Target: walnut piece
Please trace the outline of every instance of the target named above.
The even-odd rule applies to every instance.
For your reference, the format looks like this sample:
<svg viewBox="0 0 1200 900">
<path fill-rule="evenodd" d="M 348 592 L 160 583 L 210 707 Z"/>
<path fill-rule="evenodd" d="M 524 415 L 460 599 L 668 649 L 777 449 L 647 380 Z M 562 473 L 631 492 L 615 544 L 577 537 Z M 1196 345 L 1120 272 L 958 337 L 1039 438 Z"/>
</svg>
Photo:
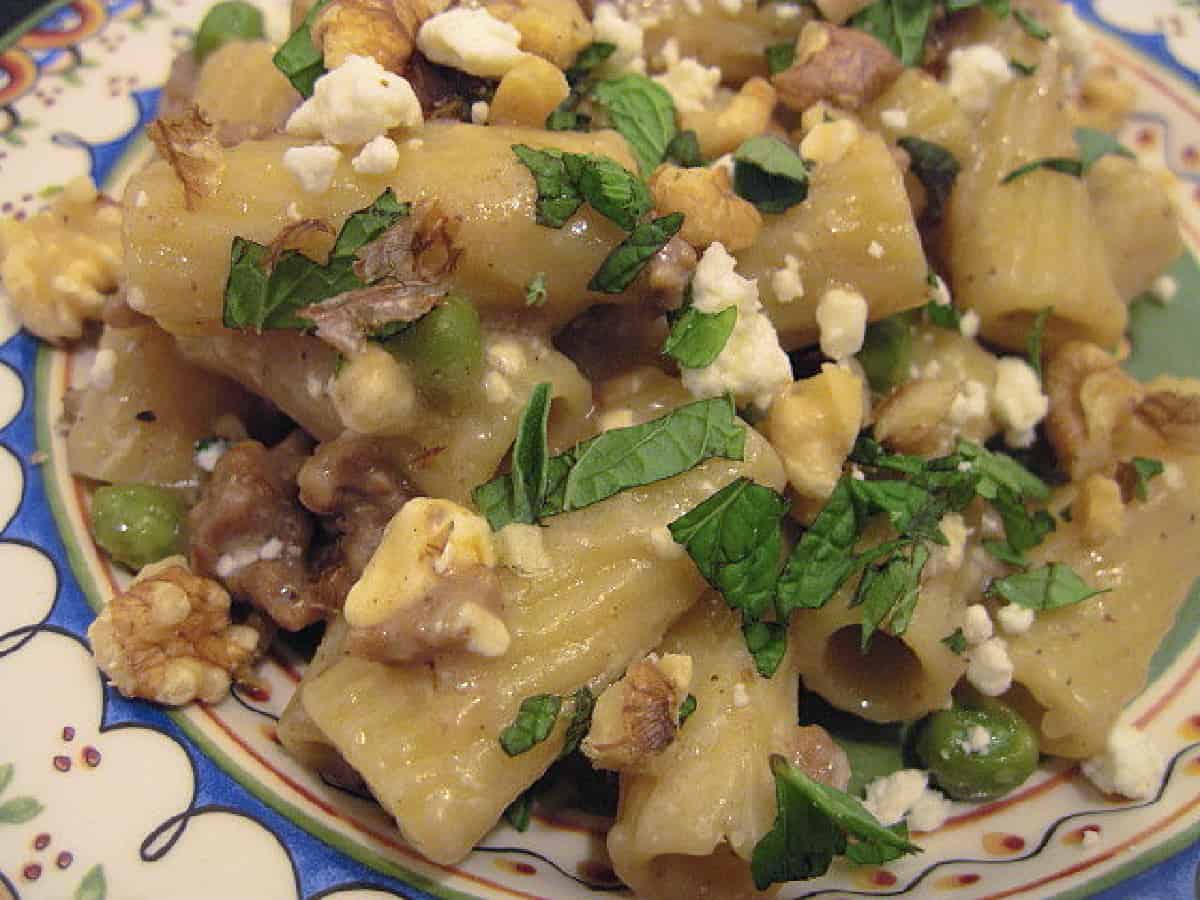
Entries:
<svg viewBox="0 0 1200 900">
<path fill-rule="evenodd" d="M 760 77 L 752 77 L 743 84 L 737 93 L 725 103 L 718 102 L 715 106 L 701 111 L 680 111 L 681 130 L 695 130 L 703 157 L 711 159 L 733 152 L 746 140 L 764 133 L 769 129 L 776 101 L 776 90 L 768 81 Z"/>
<path fill-rule="evenodd" d="M 404 69 L 413 54 L 416 34 L 422 23 L 449 5 L 443 0 L 331 0 L 317 16 L 311 30 L 313 42 L 322 52 L 326 69 L 338 68 L 350 55 L 371 56 L 385 69 L 398 73 Z"/>
<path fill-rule="evenodd" d="M 1155 390 L 1151 384 L 1151 390 L 1134 411 L 1138 420 L 1151 428 L 1161 439 L 1174 448 L 1187 453 L 1200 453 L 1200 394 L 1173 390 Z"/>
<path fill-rule="evenodd" d="M 0 277 L 23 326 L 46 341 L 56 343 L 81 337 L 85 321 L 100 318 L 107 298 L 117 292 L 121 260 L 121 210 L 113 201 L 99 194 L 88 177 L 71 180 L 47 210 L 23 222 L 8 218 L 0 220 Z"/>
<path fill-rule="evenodd" d="M 684 221 L 679 236 L 700 251 L 715 242 L 721 242 L 730 253 L 749 248 L 757 239 L 763 225 L 762 216 L 754 206 L 734 192 L 729 174 L 724 167 L 706 168 L 702 167 L 684 168 L 664 163 L 656 169 L 650 178 L 649 185 L 657 214 L 684 213 Z"/>
<path fill-rule="evenodd" d="M 212 124 L 194 104 L 186 113 L 178 117 L 160 118 L 150 123 L 146 130 L 147 135 L 174 171 L 184 188 L 185 207 L 190 210 L 194 209 L 197 198 L 210 197 L 216 194 L 221 184 L 226 164 L 222 146 L 218 141 Z"/>
<path fill-rule="evenodd" d="M 903 65 L 887 47 L 874 37 L 859 29 L 838 27 L 814 20 L 806 25 L 797 42 L 795 60 L 791 67 L 773 76 L 773 82 L 779 93 L 779 101 L 790 109 L 801 112 L 821 100 L 828 100 L 843 108 L 858 109 L 882 93 L 903 71 Z"/>
<path fill-rule="evenodd" d="M 921 378 L 905 382 L 892 391 L 878 407 L 875 417 L 875 438 L 894 450 L 903 454 L 938 455 L 948 452 L 953 444 L 954 430 L 948 422 L 960 386 L 954 379 L 940 378 Z"/>
<path fill-rule="evenodd" d="M 692 674 L 692 658 L 686 655 L 666 654 L 660 658 L 652 655 L 630 666 L 623 677 L 602 692 L 596 703 L 588 736 L 582 744 L 583 751 L 598 768 L 615 770 L 634 770 L 645 760 L 660 753 L 671 744 L 678 729 L 679 707 L 686 697 Z"/>
<path fill-rule="evenodd" d="M 669 240 L 665 246 L 653 256 L 640 280 L 644 282 L 647 297 L 656 309 L 663 312 L 678 309 L 682 306 L 684 295 L 698 263 L 698 255 L 690 243 L 676 235 Z"/>
<path fill-rule="evenodd" d="M 169 557 L 142 569 L 126 591 L 115 596 L 87 630 L 98 665 L 124 696 L 176 706 L 198 699 L 210 704 L 226 696 L 232 680 L 246 678 L 249 665 L 261 649 L 260 632 L 251 626 L 230 624 L 230 595 L 216 582 L 191 573 L 183 556 Z"/>
<path fill-rule="evenodd" d="M 564 75 L 557 66 L 538 56 L 531 55 L 524 58 L 503 76 L 490 106 L 488 124 L 523 126 L 543 129 L 547 118 L 569 94 L 570 88 Z"/>
<path fill-rule="evenodd" d="M 1078 521 L 1085 541 L 1093 546 L 1122 535 L 1124 527 L 1124 507 L 1121 487 L 1116 480 L 1103 475 L 1093 474 L 1086 478 L 1073 505 L 1073 518 Z"/>
<path fill-rule="evenodd" d="M 521 33 L 520 49 L 536 55 L 565 70 L 593 39 L 592 25 L 576 0 L 495 0 L 486 6 L 488 12 L 497 18 L 509 23 Z"/>
</svg>

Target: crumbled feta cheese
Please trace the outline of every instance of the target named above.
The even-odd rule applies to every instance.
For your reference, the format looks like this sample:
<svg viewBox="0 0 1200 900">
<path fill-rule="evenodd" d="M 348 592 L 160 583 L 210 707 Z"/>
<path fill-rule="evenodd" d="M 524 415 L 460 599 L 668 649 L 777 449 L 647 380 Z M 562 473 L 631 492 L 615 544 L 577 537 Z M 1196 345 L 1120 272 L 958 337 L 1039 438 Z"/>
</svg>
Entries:
<svg viewBox="0 0 1200 900">
<path fill-rule="evenodd" d="M 883 125 L 894 130 L 903 130 L 908 128 L 909 122 L 908 115 L 906 110 L 895 108 L 884 109 L 880 114 L 880 119 Z"/>
<path fill-rule="evenodd" d="M 865 299 L 860 293 L 840 288 L 831 288 L 822 297 L 818 303 L 815 313 L 820 335 L 820 347 L 823 354 L 836 361 L 851 357 L 862 349 L 868 315 L 868 307 Z"/>
<path fill-rule="evenodd" d="M 259 549 L 258 554 L 260 559 L 265 560 L 274 560 L 280 557 L 284 548 L 283 542 L 278 537 L 270 537 Z"/>
<path fill-rule="evenodd" d="M 873 240 L 868 244 L 867 251 L 868 255 L 877 260 L 882 259 L 885 254 L 885 249 L 878 241 Z"/>
<path fill-rule="evenodd" d="M 946 513 L 939 522 L 939 528 L 948 541 L 946 546 L 936 548 L 945 568 L 956 570 L 961 567 L 964 557 L 965 546 L 969 531 L 961 515 L 957 513 Z"/>
<path fill-rule="evenodd" d="M 927 773 L 914 769 L 906 769 L 874 779 L 866 787 L 866 795 L 862 803 L 883 826 L 888 827 L 901 821 L 918 801 L 927 789 L 928 779 Z"/>
<path fill-rule="evenodd" d="M 1057 41 L 1060 49 L 1073 68 L 1075 78 L 1079 79 L 1087 72 L 1091 65 L 1092 47 L 1093 40 L 1092 35 L 1069 3 L 1057 4 L 1056 20 L 1052 27 L 1053 39 Z"/>
<path fill-rule="evenodd" d="M 1007 604 L 999 609 L 995 615 L 1002 631 L 1010 635 L 1020 635 L 1029 631 L 1035 619 L 1035 614 L 1033 610 L 1016 604 Z"/>
<path fill-rule="evenodd" d="M 862 469 L 856 464 L 852 464 L 850 473 L 852 478 L 857 481 L 866 481 L 866 476 Z"/>
<path fill-rule="evenodd" d="M 598 423 L 601 431 L 607 431 L 616 429 L 629 427 L 633 425 L 635 420 L 633 410 L 626 408 L 607 411 L 599 416 Z"/>
<path fill-rule="evenodd" d="M 483 383 L 484 394 L 488 402 L 499 405 L 508 402 L 513 396 L 513 391 L 510 383 L 505 376 L 495 371 L 490 371 L 484 376 Z"/>
<path fill-rule="evenodd" d="M 950 420 L 954 425 L 961 426 L 975 419 L 981 418 L 987 415 L 989 404 L 988 390 L 984 384 L 973 379 L 968 379 L 962 383 L 952 403 L 949 413 Z"/>
<path fill-rule="evenodd" d="M 654 552 L 660 559 L 667 560 L 679 559 L 686 553 L 685 548 L 674 540 L 669 529 L 665 526 L 657 526 L 649 530 L 649 539 Z"/>
<path fill-rule="evenodd" d="M 1082 763 L 1082 769 L 1087 778 L 1104 793 L 1121 795 L 1133 799 L 1148 799 L 1155 796 L 1161 786 L 1166 766 L 1166 759 L 1146 734 L 1129 725 L 1117 725 L 1109 732 L 1105 752 Z"/>
<path fill-rule="evenodd" d="M 312 138 L 321 138 L 332 144 L 363 144 L 394 127 L 418 127 L 424 123 L 419 99 L 406 79 L 385 69 L 372 57 L 349 55 L 341 65 L 316 80 L 312 96 L 293 112 L 285 126 L 289 134 Z"/>
<path fill-rule="evenodd" d="M 972 648 L 967 654 L 968 664 L 966 675 L 968 682 L 981 693 L 987 696 L 999 696 L 1011 687 L 1014 668 L 1007 651 L 1007 644 L 1002 638 L 992 637 Z"/>
<path fill-rule="evenodd" d="M 960 316 L 959 328 L 960 334 L 969 339 L 973 339 L 977 337 L 980 329 L 980 316 L 975 310 L 968 310 Z"/>
<path fill-rule="evenodd" d="M 147 193 L 143 190 L 139 190 L 134 198 L 134 204 L 136 208 L 143 208 L 148 205 L 149 201 Z"/>
<path fill-rule="evenodd" d="M 1156 278 L 1152 284 L 1150 289 L 1155 298 L 1164 304 L 1169 303 L 1175 298 L 1178 290 L 1178 283 L 1175 278 L 1167 274 L 1163 274 Z"/>
<path fill-rule="evenodd" d="M 981 116 L 989 107 L 997 89 L 1012 80 L 1014 76 L 1007 59 L 998 49 L 986 44 L 976 44 L 951 50 L 948 60 L 948 73 L 946 77 L 946 85 L 950 93 L 967 113 Z"/>
<path fill-rule="evenodd" d="M 653 80 L 670 92 L 678 112 L 701 112 L 712 103 L 722 78 L 721 68 L 715 67 L 706 67 L 690 56 L 681 58 L 677 42 L 673 37 L 664 44 L 662 52 L 666 65 L 666 71 L 660 75 L 653 76 Z"/>
<path fill-rule="evenodd" d="M 526 54 L 519 49 L 521 35 L 516 27 L 497 18 L 484 9 L 457 7 L 433 16 L 422 24 L 417 35 L 417 47 L 430 60 L 482 78 L 500 78 L 513 68 Z"/>
<path fill-rule="evenodd" d="M 1174 491 L 1181 490 L 1186 484 L 1186 479 L 1183 470 L 1177 463 L 1171 462 L 1165 463 L 1162 475 L 1164 483 L 1169 490 Z"/>
<path fill-rule="evenodd" d="M 994 632 L 992 622 L 987 610 L 982 604 L 973 604 L 965 608 L 962 627 L 964 637 L 968 644 L 973 645 L 981 644 L 992 637 Z"/>
<path fill-rule="evenodd" d="M 734 707 L 740 709 L 744 708 L 750 705 L 750 698 L 747 689 L 743 683 L 739 682 L 734 685 L 732 693 L 732 699 Z"/>
<path fill-rule="evenodd" d="M 830 122 L 821 122 L 811 129 L 801 142 L 799 149 L 801 157 L 817 164 L 829 165 L 840 161 L 860 136 L 860 129 L 854 121 L 847 119 L 842 119 Z"/>
<path fill-rule="evenodd" d="M 964 473 L 973 471 L 974 467 L 970 461 L 962 461 L 957 464 L 956 470 Z"/>
<path fill-rule="evenodd" d="M 593 19 L 593 41 L 613 44 L 616 48 L 602 66 L 602 70 L 607 73 L 645 72 L 644 47 L 644 29 L 638 22 L 623 18 L 617 6 L 612 3 L 601 3 L 595 7 Z"/>
<path fill-rule="evenodd" d="M 288 219 L 293 222 L 299 222 L 303 217 L 299 209 L 298 204 L 294 201 L 290 201 L 285 210 L 285 213 Z"/>
<path fill-rule="evenodd" d="M 324 193 L 331 185 L 341 154 L 336 147 L 325 145 L 310 145 L 290 148 L 283 153 L 283 166 L 296 177 L 304 191 L 310 193 Z"/>
<path fill-rule="evenodd" d="M 703 368 L 683 368 L 682 384 L 694 397 L 703 398 L 732 393 L 739 404 L 752 403 L 762 411 L 768 409 L 775 395 L 792 382 L 791 366 L 773 325 L 762 309 L 755 280 L 741 277 L 735 271 L 736 262 L 720 242 L 713 242 L 705 252 L 696 269 L 692 284 L 694 307 L 700 312 L 717 313 L 731 306 L 738 308 L 737 322 L 725 346 L 712 364 Z"/>
<path fill-rule="evenodd" d="M 545 547 L 543 529 L 536 525 L 512 523 L 503 527 L 495 536 L 495 546 L 499 562 L 506 567 L 527 575 L 548 570 L 552 565 Z"/>
<path fill-rule="evenodd" d="M 719 157 L 712 162 L 709 167 L 714 170 L 722 169 L 731 179 L 733 175 L 735 162 L 732 153 L 728 153 Z"/>
<path fill-rule="evenodd" d="M 804 296 L 804 289 L 799 270 L 799 262 L 796 256 L 789 253 L 784 256 L 784 267 L 775 271 L 771 277 L 771 284 L 772 292 L 777 302 L 784 303 L 790 303 Z"/>
<path fill-rule="evenodd" d="M 486 101 L 480 100 L 472 103 L 470 109 L 470 118 L 472 123 L 476 125 L 483 125 L 487 122 L 490 110 L 490 106 Z"/>
<path fill-rule="evenodd" d="M 1016 357 L 1002 357 L 996 364 L 996 384 L 992 399 L 992 408 L 999 422 L 1006 428 L 1005 437 L 1010 446 L 1023 447 L 1032 444 L 1034 428 L 1048 414 L 1049 398 L 1041 391 L 1041 384 L 1037 374 L 1024 360 Z"/>
<path fill-rule="evenodd" d="M 198 468 L 206 472 L 213 472 L 217 464 L 229 446 L 227 441 L 216 438 L 201 442 L 194 456 L 194 460 Z"/>
<path fill-rule="evenodd" d="M 770 7 L 776 18 L 782 20 L 791 20 L 799 17 L 802 11 L 800 5 L 788 3 L 771 3 Z"/>
<path fill-rule="evenodd" d="M 110 348 L 104 348 L 97 351 L 93 360 L 89 373 L 89 386 L 99 390 L 106 390 L 112 386 L 114 378 L 117 359 L 115 351 Z"/>
<path fill-rule="evenodd" d="M 502 338 L 495 341 L 487 348 L 486 357 L 489 365 L 505 375 L 514 375 L 522 371 L 527 366 L 527 359 L 523 348 L 514 340 Z"/>
<path fill-rule="evenodd" d="M 223 554 L 218 558 L 216 566 L 216 574 L 221 578 L 228 578 L 261 559 L 259 548 L 242 548 L 231 553 Z"/>
<path fill-rule="evenodd" d="M 972 725 L 968 731 L 967 736 L 959 741 L 960 748 L 966 755 L 980 754 L 985 752 L 989 749 L 991 742 L 991 734 L 986 727 L 979 725 Z"/>
<path fill-rule="evenodd" d="M 938 791 L 927 788 L 913 805 L 906 817 L 906 821 L 910 830 L 917 832 L 932 832 L 941 827 L 952 814 L 953 808 L 951 801 Z"/>
<path fill-rule="evenodd" d="M 934 303 L 940 306 L 947 306 L 951 305 L 952 299 L 948 284 L 939 276 L 934 273 L 930 293 L 930 297 Z"/>
<path fill-rule="evenodd" d="M 367 142 L 356 156 L 352 159 L 352 166 L 355 171 L 361 174 L 372 175 L 384 175 L 392 173 L 396 168 L 399 162 L 399 151 L 395 142 L 386 136 L 381 134 Z"/>
</svg>

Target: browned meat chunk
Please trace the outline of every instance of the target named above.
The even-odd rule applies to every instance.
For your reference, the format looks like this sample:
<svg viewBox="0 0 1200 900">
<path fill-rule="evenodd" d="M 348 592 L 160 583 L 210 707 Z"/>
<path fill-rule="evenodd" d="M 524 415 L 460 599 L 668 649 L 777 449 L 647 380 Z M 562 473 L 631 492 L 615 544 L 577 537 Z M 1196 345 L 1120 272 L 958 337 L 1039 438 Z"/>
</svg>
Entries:
<svg viewBox="0 0 1200 900">
<path fill-rule="evenodd" d="M 903 72 L 903 64 L 884 44 L 863 31 L 820 23 L 809 23 L 798 41 L 795 64 L 772 78 L 780 101 L 791 110 L 802 111 L 819 101 L 825 100 L 845 109 L 857 109 L 875 98 Z"/>
</svg>

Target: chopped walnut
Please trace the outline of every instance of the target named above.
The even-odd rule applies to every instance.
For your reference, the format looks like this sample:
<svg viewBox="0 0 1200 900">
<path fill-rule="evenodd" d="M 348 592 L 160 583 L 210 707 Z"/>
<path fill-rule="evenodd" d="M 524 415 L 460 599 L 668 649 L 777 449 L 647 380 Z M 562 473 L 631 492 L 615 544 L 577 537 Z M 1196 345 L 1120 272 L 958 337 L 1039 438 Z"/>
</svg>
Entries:
<svg viewBox="0 0 1200 900">
<path fill-rule="evenodd" d="M 734 193 L 729 173 L 723 168 L 684 168 L 665 163 L 656 169 L 650 178 L 649 186 L 658 214 L 684 213 L 684 221 L 679 236 L 701 251 L 714 242 L 721 242 L 730 253 L 744 250 L 755 242 L 763 226 L 762 216 L 754 206 Z"/>
<path fill-rule="evenodd" d="M 776 102 L 776 90 L 768 81 L 760 77 L 753 77 L 746 81 L 735 95 L 723 104 L 719 102 L 713 107 L 702 111 L 680 111 L 680 129 L 695 130 L 703 157 L 711 159 L 733 152 L 747 139 L 763 134 L 769 129 Z"/>
<path fill-rule="evenodd" d="M 254 626 L 230 624 L 230 596 L 217 582 L 190 573 L 185 558 L 176 555 L 143 568 L 125 592 L 116 595 L 87 630 L 98 665 L 124 696 L 176 706 L 198 699 L 210 704 L 226 696 L 232 680 L 246 677 L 249 665 L 263 647 L 259 632 Z"/>
<path fill-rule="evenodd" d="M 1102 475 L 1094 474 L 1087 477 L 1081 486 L 1077 498 L 1073 504 L 1073 519 L 1079 523 L 1084 539 L 1088 544 L 1095 545 L 1121 535 L 1124 528 L 1124 507 L 1121 487 L 1116 480 Z"/>
<path fill-rule="evenodd" d="M 552 63 L 560 69 L 567 69 L 576 57 L 593 39 L 593 30 L 588 18 L 575 0 L 494 0 L 485 7 L 495 17 L 508 22 L 521 33 L 520 48 Z"/>
<path fill-rule="evenodd" d="M 953 443 L 954 430 L 948 421 L 960 387 L 956 380 L 944 378 L 921 378 L 905 382 L 892 391 L 880 404 L 875 415 L 875 438 L 901 454 L 938 455 L 949 451 Z"/>
<path fill-rule="evenodd" d="M 505 74 L 500 82 L 490 106 L 488 125 L 510 125 L 543 128 L 547 118 L 571 92 L 563 72 L 557 66 L 538 56 L 531 55 L 524 58 Z"/>
<path fill-rule="evenodd" d="M 1187 453 L 1200 453 L 1200 394 L 1183 392 L 1168 389 L 1156 390 L 1152 384 L 1149 392 L 1135 410 L 1137 419 L 1152 429 L 1161 439 L 1174 448 Z"/>
<path fill-rule="evenodd" d="M 1094 344 L 1075 341 L 1063 345 L 1050 357 L 1045 369 L 1044 388 L 1049 400 L 1049 411 L 1045 420 L 1046 433 L 1063 467 L 1075 482 L 1093 473 L 1107 469 L 1114 462 L 1114 437 L 1126 425 L 1144 397 L 1144 388 L 1120 368 L 1117 359 Z"/>
<path fill-rule="evenodd" d="M 806 25 L 797 42 L 795 60 L 791 67 L 773 76 L 773 82 L 779 93 L 779 101 L 791 110 L 801 112 L 821 100 L 828 100 L 844 108 L 857 109 L 877 97 L 903 72 L 903 65 L 887 47 L 871 35 L 859 29 L 838 27 L 814 21 Z"/>
<path fill-rule="evenodd" d="M 184 188 L 186 209 L 193 209 L 197 198 L 214 196 L 219 189 L 226 165 L 223 150 L 215 135 L 215 129 L 195 105 L 180 117 L 160 118 L 152 122 L 146 129 L 147 135 L 174 171 Z"/>
<path fill-rule="evenodd" d="M 386 526 L 380 544 L 346 598 L 345 615 L 350 628 L 347 644 L 348 653 L 388 662 L 414 660 L 453 646 L 481 656 L 494 657 L 505 654 L 511 638 L 500 614 L 503 600 L 495 570 L 497 559 L 490 528 L 484 519 L 459 505 L 444 499 L 416 498 L 407 502 Z"/>
<path fill-rule="evenodd" d="M 769 411 L 765 424 L 765 434 L 782 459 L 791 485 L 801 496 L 821 500 L 829 496 L 841 474 L 843 464 L 862 426 L 864 414 L 863 387 L 859 376 L 847 368 L 826 363 L 818 375 L 798 381 L 776 398 Z"/>
<path fill-rule="evenodd" d="M 107 299 L 117 291 L 121 261 L 121 212 L 114 202 L 98 193 L 87 176 L 71 180 L 47 210 L 23 222 L 8 218 L 0 220 L 0 278 L 11 299 L 14 311 L 27 329 L 43 339 L 55 343 L 82 336 L 84 321 L 100 318 Z"/>
<path fill-rule="evenodd" d="M 596 701 L 589 733 L 582 745 L 583 751 L 599 769 L 632 770 L 649 757 L 659 754 L 671 744 L 678 728 L 679 709 L 686 696 L 692 673 L 692 658 L 686 655 L 666 654 L 660 658 L 653 655 L 631 665 L 621 679 L 604 690 Z"/>
<path fill-rule="evenodd" d="M 372 57 L 385 69 L 399 74 L 408 63 L 414 51 L 416 34 L 422 23 L 449 5 L 443 0 L 331 0 L 317 16 L 311 28 L 313 43 L 321 49 L 326 69 L 336 69 L 351 55 Z"/>
</svg>

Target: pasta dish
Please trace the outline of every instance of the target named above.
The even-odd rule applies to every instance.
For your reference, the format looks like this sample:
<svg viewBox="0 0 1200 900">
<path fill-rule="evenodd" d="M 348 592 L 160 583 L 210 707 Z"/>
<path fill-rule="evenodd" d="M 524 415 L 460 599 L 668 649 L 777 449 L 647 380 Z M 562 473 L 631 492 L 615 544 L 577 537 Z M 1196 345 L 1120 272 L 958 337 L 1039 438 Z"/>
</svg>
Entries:
<svg viewBox="0 0 1200 900">
<path fill-rule="evenodd" d="M 1199 567 L 1200 381 L 1166 376 L 1140 383 L 1122 369 L 1131 301 L 1169 302 L 1177 286 L 1163 271 L 1184 252 L 1167 176 L 1142 164 L 1115 136 L 1134 104 L 1133 89 L 1091 55 L 1085 26 L 1055 0 L 315 0 L 292 0 L 290 34 L 268 38 L 261 9 L 241 0 L 214 4 L 170 73 L 148 135 L 155 152 L 116 199 L 78 178 L 32 219 L 0 221 L 0 280 L 26 329 L 91 361 L 86 383 L 68 392 L 63 421 L 71 471 L 86 487 L 93 540 L 128 576 L 88 630 L 97 664 L 120 694 L 167 706 L 221 702 L 235 684 L 254 686 L 257 664 L 274 642 L 316 648 L 277 728 L 286 752 L 329 782 L 375 799 L 415 851 L 439 865 L 459 862 L 499 823 L 521 831 L 557 803 L 600 817 L 615 874 L 641 898 L 760 897 L 842 865 L 884 865 L 912 853 L 957 810 L 1014 792 L 1048 755 L 1077 761 L 1099 793 L 1139 801 L 1160 790 L 1166 759 L 1140 729 L 1120 722 Z M 891 734 L 894 763 L 882 768 L 856 755 L 846 724 Z"/>
</svg>

